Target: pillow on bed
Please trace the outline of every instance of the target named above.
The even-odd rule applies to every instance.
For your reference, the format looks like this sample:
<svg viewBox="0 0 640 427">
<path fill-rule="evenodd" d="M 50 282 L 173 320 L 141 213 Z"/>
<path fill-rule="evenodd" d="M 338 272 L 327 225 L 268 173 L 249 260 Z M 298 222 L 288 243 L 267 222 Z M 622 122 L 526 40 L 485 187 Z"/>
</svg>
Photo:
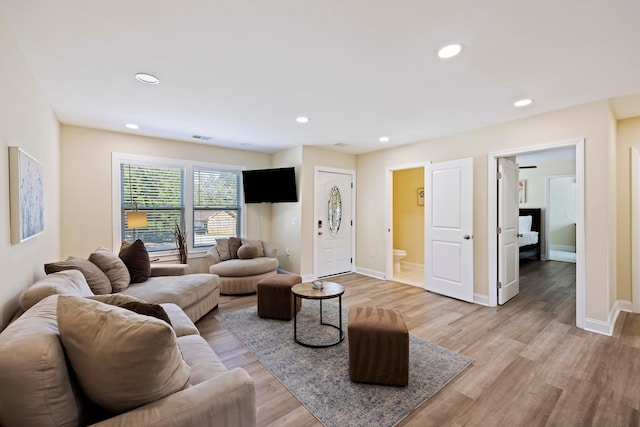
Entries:
<svg viewBox="0 0 640 427">
<path fill-rule="evenodd" d="M 522 232 L 529 232 L 531 231 L 532 221 L 532 217 L 533 216 L 530 215 L 526 216 L 520 216 L 519 219 L 519 231 Z"/>
</svg>

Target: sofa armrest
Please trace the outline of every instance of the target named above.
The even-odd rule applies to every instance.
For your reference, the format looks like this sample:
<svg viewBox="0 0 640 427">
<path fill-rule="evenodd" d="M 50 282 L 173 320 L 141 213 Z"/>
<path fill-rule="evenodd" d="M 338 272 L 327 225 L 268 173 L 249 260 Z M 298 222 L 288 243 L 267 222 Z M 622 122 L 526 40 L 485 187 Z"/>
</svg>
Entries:
<svg viewBox="0 0 640 427">
<path fill-rule="evenodd" d="M 277 247 L 270 243 L 262 241 L 262 245 L 263 243 L 264 256 L 266 257 L 273 258 L 277 258 Z"/>
<path fill-rule="evenodd" d="M 190 274 L 192 270 L 188 264 L 181 264 L 159 263 L 151 263 L 151 277 L 162 276 L 176 276 Z"/>
<path fill-rule="evenodd" d="M 136 426 L 171 427 L 256 426 L 256 418 L 255 386 L 250 376 L 242 368 L 236 368 L 231 371 L 198 384 L 154 402 L 92 425 L 96 427 L 106 427 L 117 426 L 121 427 Z"/>
</svg>

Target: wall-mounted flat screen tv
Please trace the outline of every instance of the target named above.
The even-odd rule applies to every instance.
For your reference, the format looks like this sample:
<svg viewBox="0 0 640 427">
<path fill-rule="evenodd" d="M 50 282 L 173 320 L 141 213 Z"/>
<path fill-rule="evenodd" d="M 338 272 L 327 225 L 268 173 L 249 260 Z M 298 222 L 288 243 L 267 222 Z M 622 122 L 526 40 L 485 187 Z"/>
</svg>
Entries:
<svg viewBox="0 0 640 427">
<path fill-rule="evenodd" d="M 243 179 L 244 199 L 245 203 L 267 203 L 298 202 L 294 167 L 253 170 L 242 171 Z"/>
</svg>

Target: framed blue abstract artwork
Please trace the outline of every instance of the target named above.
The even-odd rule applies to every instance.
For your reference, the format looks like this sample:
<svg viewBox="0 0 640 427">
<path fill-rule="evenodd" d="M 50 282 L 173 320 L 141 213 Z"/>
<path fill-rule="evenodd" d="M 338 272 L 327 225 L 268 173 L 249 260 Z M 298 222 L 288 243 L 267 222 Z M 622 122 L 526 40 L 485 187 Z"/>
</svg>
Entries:
<svg viewBox="0 0 640 427">
<path fill-rule="evenodd" d="M 19 243 L 29 239 L 41 233 L 44 229 L 44 203 L 43 174 L 42 165 L 19 147 L 9 146 L 9 153 L 10 213 L 11 233 L 11 243 Z"/>
</svg>

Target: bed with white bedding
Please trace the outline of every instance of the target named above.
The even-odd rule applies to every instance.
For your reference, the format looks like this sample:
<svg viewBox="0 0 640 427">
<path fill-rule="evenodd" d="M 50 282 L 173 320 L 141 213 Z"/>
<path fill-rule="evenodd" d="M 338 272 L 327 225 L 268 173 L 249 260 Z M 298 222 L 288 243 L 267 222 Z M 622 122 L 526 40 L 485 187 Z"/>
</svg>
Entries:
<svg viewBox="0 0 640 427">
<path fill-rule="evenodd" d="M 536 259 L 540 260 L 540 241 L 539 237 L 541 220 L 541 208 L 521 208 L 519 215 L 519 236 L 520 258 L 528 258 L 533 256 Z"/>
</svg>

